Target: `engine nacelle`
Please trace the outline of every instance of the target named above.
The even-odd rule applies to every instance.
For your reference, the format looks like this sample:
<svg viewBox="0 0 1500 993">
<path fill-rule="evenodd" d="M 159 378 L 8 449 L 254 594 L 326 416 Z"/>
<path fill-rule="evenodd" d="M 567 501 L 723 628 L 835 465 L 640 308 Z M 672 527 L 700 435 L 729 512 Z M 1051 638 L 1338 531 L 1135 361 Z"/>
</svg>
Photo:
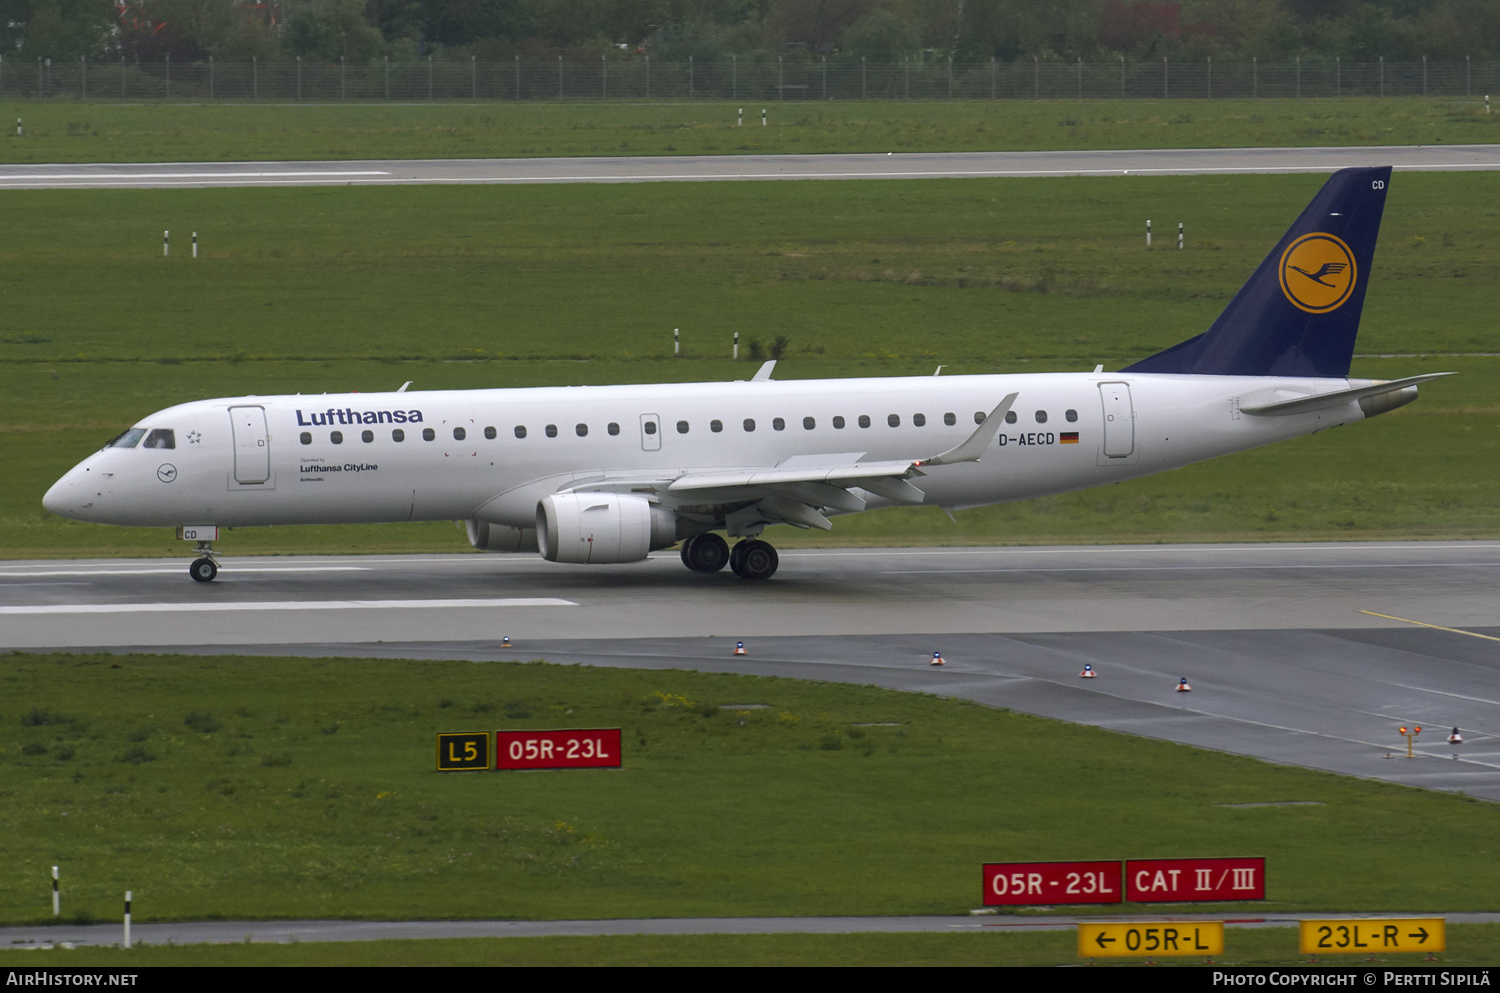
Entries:
<svg viewBox="0 0 1500 993">
<path fill-rule="evenodd" d="M 675 513 L 636 495 L 609 493 L 561 493 L 548 496 L 538 503 L 536 533 L 542 558 L 554 562 L 596 564 L 633 562 L 645 559 L 649 551 L 670 546 L 677 540 Z"/>
<path fill-rule="evenodd" d="M 470 544 L 480 551 L 510 553 L 539 551 L 537 532 L 533 529 L 512 527 L 468 519 L 465 523 L 465 530 Z"/>
</svg>

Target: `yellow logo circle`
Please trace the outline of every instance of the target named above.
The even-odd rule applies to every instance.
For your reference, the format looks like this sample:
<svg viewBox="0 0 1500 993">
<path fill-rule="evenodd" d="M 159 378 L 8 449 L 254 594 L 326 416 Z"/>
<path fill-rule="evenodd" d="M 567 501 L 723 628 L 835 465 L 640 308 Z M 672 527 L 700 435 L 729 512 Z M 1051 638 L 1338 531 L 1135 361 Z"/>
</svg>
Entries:
<svg viewBox="0 0 1500 993">
<path fill-rule="evenodd" d="M 1336 236 L 1320 232 L 1302 236 L 1293 242 L 1283 254 L 1280 267 L 1280 283 L 1286 297 L 1297 307 L 1309 313 L 1326 313 L 1336 309 L 1348 299 L 1355 285 L 1357 274 L 1354 257 L 1348 246 Z"/>
</svg>

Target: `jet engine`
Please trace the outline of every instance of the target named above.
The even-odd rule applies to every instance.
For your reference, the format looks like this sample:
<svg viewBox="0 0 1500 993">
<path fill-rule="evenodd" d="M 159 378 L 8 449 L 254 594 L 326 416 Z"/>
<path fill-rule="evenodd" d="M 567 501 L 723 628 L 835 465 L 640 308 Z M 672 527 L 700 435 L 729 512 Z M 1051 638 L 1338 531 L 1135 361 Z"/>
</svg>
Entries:
<svg viewBox="0 0 1500 993">
<path fill-rule="evenodd" d="M 537 533 L 534 529 L 513 527 L 473 520 L 464 521 L 466 534 L 471 545 L 480 551 L 509 553 L 538 551 Z"/>
<path fill-rule="evenodd" d="M 645 559 L 649 551 L 670 546 L 678 540 L 676 514 L 637 495 L 586 492 L 551 494 L 538 503 L 536 534 L 542 558 L 554 562 L 597 564 L 633 562 Z"/>
</svg>

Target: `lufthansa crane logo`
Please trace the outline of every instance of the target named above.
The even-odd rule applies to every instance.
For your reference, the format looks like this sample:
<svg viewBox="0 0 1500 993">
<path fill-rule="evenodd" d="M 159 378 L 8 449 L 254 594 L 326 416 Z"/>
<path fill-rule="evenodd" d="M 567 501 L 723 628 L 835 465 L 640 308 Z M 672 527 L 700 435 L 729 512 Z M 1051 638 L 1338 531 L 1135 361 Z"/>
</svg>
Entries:
<svg viewBox="0 0 1500 993">
<path fill-rule="evenodd" d="M 1349 298 L 1356 283 L 1357 269 L 1353 255 L 1346 243 L 1334 235 L 1319 232 L 1305 235 L 1295 240 L 1283 254 L 1280 267 L 1280 284 L 1290 303 L 1307 312 L 1317 314 L 1328 313 L 1338 308 Z"/>
</svg>

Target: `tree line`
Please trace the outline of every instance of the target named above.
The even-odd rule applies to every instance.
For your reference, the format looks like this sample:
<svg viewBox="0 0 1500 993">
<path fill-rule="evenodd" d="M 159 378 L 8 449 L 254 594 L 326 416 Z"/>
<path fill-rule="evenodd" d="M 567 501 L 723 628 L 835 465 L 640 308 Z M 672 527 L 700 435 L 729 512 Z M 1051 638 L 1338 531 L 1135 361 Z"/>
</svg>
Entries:
<svg viewBox="0 0 1500 993">
<path fill-rule="evenodd" d="M 1018 61 L 1200 61 L 1385 60 L 1488 61 L 1500 58 L 1500 3 L 1490 0 L 1134 0 L 1010 0 L 0 0 L 0 58 L 71 60 L 98 58 L 191 62 L 293 59 L 354 62 L 452 58 L 485 62 L 548 59 L 649 59 L 668 62 L 819 60 L 1002 62 Z"/>
</svg>

